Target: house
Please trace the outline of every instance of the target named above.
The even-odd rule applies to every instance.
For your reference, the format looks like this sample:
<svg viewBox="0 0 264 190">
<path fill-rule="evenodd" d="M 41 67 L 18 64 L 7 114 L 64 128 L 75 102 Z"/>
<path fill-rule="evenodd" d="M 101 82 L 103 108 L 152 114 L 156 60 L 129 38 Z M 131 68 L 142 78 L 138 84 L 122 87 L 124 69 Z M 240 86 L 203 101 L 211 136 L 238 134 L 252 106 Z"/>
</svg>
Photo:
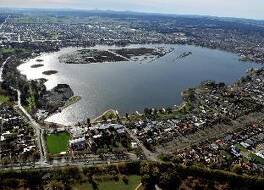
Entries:
<svg viewBox="0 0 264 190">
<path fill-rule="evenodd" d="M 49 112 L 45 110 L 41 109 L 39 109 L 39 111 L 38 109 L 35 115 L 35 116 L 37 119 L 38 120 L 44 119 L 48 117 Z"/>
<path fill-rule="evenodd" d="M 86 142 L 85 137 L 81 137 L 76 139 L 70 140 L 69 144 L 70 144 L 71 149 L 76 150 L 80 150 L 85 149 L 86 145 Z"/>
<path fill-rule="evenodd" d="M 249 144 L 245 142 L 241 142 L 240 145 L 247 149 L 251 146 Z"/>
<path fill-rule="evenodd" d="M 125 129 L 123 128 L 119 129 L 116 131 L 119 135 L 121 135 L 125 134 Z"/>
<path fill-rule="evenodd" d="M 263 159 L 264 159 L 264 150 L 262 150 L 258 152 L 255 154 Z"/>
<path fill-rule="evenodd" d="M 232 145 L 231 148 L 231 154 L 232 154 L 236 157 L 240 157 L 241 155 L 238 148 Z"/>
<path fill-rule="evenodd" d="M 135 142 L 131 142 L 131 147 L 132 149 L 136 149 L 138 146 L 139 145 Z"/>
</svg>

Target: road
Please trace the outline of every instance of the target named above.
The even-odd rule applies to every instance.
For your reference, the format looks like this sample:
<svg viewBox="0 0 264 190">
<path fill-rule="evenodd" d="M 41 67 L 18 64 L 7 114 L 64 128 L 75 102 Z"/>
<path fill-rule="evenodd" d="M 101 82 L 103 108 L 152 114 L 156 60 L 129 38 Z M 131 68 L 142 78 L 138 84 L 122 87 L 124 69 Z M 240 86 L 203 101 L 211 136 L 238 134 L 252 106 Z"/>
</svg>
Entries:
<svg viewBox="0 0 264 190">
<path fill-rule="evenodd" d="M 30 163 L 14 164 L 4 165 L 0 165 L 1 170 L 10 170 L 10 169 L 15 170 L 19 170 L 38 169 L 47 169 L 60 168 L 72 166 L 81 167 L 92 167 L 96 165 L 102 165 L 109 164 L 109 161 L 95 160 L 97 161 L 80 161 L 70 162 L 72 161 L 62 162 L 58 161 L 58 162 L 50 164 L 43 164 L 45 165 L 38 163 Z M 128 160 L 118 160 L 116 161 L 110 161 L 110 164 L 117 164 L 121 162 L 122 163 L 127 162 L 131 162 Z"/>
<path fill-rule="evenodd" d="M 41 165 L 46 165 L 47 163 L 47 154 L 45 146 L 44 134 L 44 130 L 32 117 L 25 109 L 22 105 L 21 102 L 21 93 L 20 91 L 16 89 L 18 98 L 17 105 L 18 103 L 18 107 L 24 114 L 28 119 L 35 131 L 36 139 L 40 154 L 40 158 L 39 163 Z"/>
<path fill-rule="evenodd" d="M 0 82 L 3 82 L 3 80 L 2 76 L 4 67 L 8 61 L 9 61 L 11 57 L 8 57 L 2 64 L 1 68 L 0 69 Z"/>
<path fill-rule="evenodd" d="M 37 145 L 40 153 L 40 159 L 38 163 L 36 163 L 35 167 L 43 168 L 44 167 L 51 167 L 55 165 L 53 164 L 51 165 L 47 163 L 47 157 L 46 146 L 44 137 L 44 133 L 45 129 L 43 129 L 41 125 L 35 121 L 32 117 L 22 105 L 21 102 L 21 92 L 17 89 L 10 87 L 17 92 L 18 99 L 17 104 L 18 107 L 28 119 L 35 131 Z M 140 141 L 129 129 L 125 128 L 126 131 L 130 136 L 138 145 L 142 150 L 144 154 L 147 159 L 153 161 L 157 161 L 156 155 L 147 149 Z M 9 61 L 10 57 L 8 57 L 2 65 L 0 69 L 0 79 L 1 83 L 3 81 L 2 76 L 3 69 L 6 63 Z M 68 162 L 66 163 L 62 163 L 58 166 L 65 166 L 71 164 Z M 30 166 L 25 166 L 25 168 L 32 167 Z M 82 163 L 78 163 L 77 165 L 82 165 Z M 94 162 L 93 165 L 95 164 Z M 22 167 L 17 167 L 20 168 Z"/>
<path fill-rule="evenodd" d="M 90 165 L 99 164 L 103 162 L 95 163 L 79 162 L 75 163 L 67 162 L 62 163 L 58 162 L 57 164 L 48 164 L 47 159 L 47 154 L 45 145 L 44 134 L 44 130 L 40 124 L 35 121 L 32 117 L 25 109 L 21 104 L 21 93 L 19 90 L 15 89 L 17 92 L 18 99 L 17 104 L 18 107 L 28 119 L 35 131 L 36 138 L 38 149 L 39 147 L 40 155 L 40 160 L 34 166 L 36 168 L 46 168 L 53 167 L 58 166 L 56 167 L 61 167 L 69 165 L 76 165 L 80 166 L 85 165 Z M 130 136 L 138 145 L 142 150 L 145 156 L 148 160 L 154 161 L 158 161 L 155 153 L 153 153 L 146 148 L 140 141 L 129 129 L 125 127 L 126 132 L 127 132 Z M 33 166 L 25 166 L 23 168 L 25 169 Z M 22 167 L 16 167 L 19 169 Z"/>
<path fill-rule="evenodd" d="M 141 142 L 129 129 L 125 127 L 126 132 L 127 132 L 134 141 L 137 142 L 138 145 L 142 150 L 144 154 L 147 159 L 147 160 L 154 161 L 158 161 L 157 157 L 155 153 L 153 153 L 146 148 Z"/>
<path fill-rule="evenodd" d="M 45 165 L 47 162 L 47 155 L 45 145 L 44 134 L 44 130 L 32 117 L 25 109 L 22 105 L 21 102 L 21 92 L 18 90 L 12 87 L 11 88 L 16 91 L 17 91 L 18 100 L 17 103 L 18 108 L 21 110 L 28 119 L 35 131 L 35 132 L 37 143 L 38 149 L 39 147 L 40 157 L 39 164 L 41 165 Z M 11 57 L 8 57 L 2 64 L 2 65 L 0 69 L 0 82 L 3 82 L 3 80 L 2 76 L 4 67 Z"/>
<path fill-rule="evenodd" d="M 108 52 L 112 54 L 122 58 L 127 61 L 130 61 L 130 59 L 128 59 L 128 58 L 117 53 L 110 50 L 105 50 Z"/>
<path fill-rule="evenodd" d="M 18 100 L 17 102 L 17 106 L 23 113 L 28 119 L 33 128 L 34 128 L 36 137 L 37 145 L 39 149 L 40 153 L 40 159 L 39 161 L 35 163 L 31 163 L 13 164 L 5 166 L 1 166 L 3 170 L 4 169 L 9 170 L 7 169 L 20 170 L 25 170 L 34 168 L 37 169 L 41 169 L 58 167 L 77 166 L 81 167 L 84 166 L 93 166 L 99 164 L 108 164 L 109 161 L 97 160 L 83 160 L 73 161 L 69 160 L 65 161 L 60 160 L 56 160 L 52 163 L 48 163 L 47 160 L 47 154 L 45 145 L 44 134 L 44 130 L 40 124 L 35 121 L 32 117 L 25 109 L 21 104 L 21 92 L 13 87 L 13 90 L 17 91 Z M 153 161 L 157 161 L 156 154 L 153 153 L 146 148 L 145 147 L 140 141 L 129 129 L 125 128 L 126 131 L 130 136 L 138 145 L 142 150 L 144 154 L 147 159 Z M 111 163 L 127 162 L 125 160 L 111 160 Z"/>
</svg>

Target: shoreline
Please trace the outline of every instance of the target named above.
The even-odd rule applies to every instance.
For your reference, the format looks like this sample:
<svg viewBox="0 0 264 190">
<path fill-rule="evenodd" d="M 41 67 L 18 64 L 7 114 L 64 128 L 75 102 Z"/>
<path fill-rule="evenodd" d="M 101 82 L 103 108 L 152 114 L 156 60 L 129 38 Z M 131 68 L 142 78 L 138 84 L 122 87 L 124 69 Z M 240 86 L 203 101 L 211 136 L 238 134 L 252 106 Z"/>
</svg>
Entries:
<svg viewBox="0 0 264 190">
<path fill-rule="evenodd" d="M 48 118 L 53 116 L 61 112 L 65 109 L 76 103 L 82 99 L 81 96 L 73 96 L 68 100 L 66 101 L 64 106 L 58 108 L 56 112 L 49 114 L 45 119 L 41 121 L 40 119 L 40 121 L 47 125 L 54 125 L 62 127 L 67 127 L 67 125 L 63 124 L 61 124 L 53 122 L 46 121 L 47 118 L 48 120 Z"/>
<path fill-rule="evenodd" d="M 100 115 L 92 119 L 91 122 L 92 124 L 100 121 L 96 121 L 98 120 L 104 116 L 108 113 L 112 113 L 111 112 L 116 115 L 118 115 L 117 111 L 118 113 L 118 111 L 113 109 L 109 109 L 107 110 Z"/>
<path fill-rule="evenodd" d="M 61 109 L 61 111 L 72 105 L 76 103 L 82 99 L 81 96 L 73 96 L 68 100 L 66 101 L 64 106 L 58 109 Z"/>
<path fill-rule="evenodd" d="M 112 109 L 108 109 L 110 110 L 107 110 L 98 116 L 93 119 L 90 119 L 94 122 L 98 121 L 97 120 L 108 112 L 115 111 Z M 183 54 L 179 55 L 181 56 L 176 58 L 184 58 L 189 56 L 193 53 L 189 52 L 188 54 L 188 52 L 184 52 Z M 95 46 L 94 46 L 88 48 L 94 49 L 98 47 L 98 46 L 101 47 L 108 47 L 108 48 L 112 46 L 102 45 L 97 45 Z M 158 45 L 158 46 L 165 45 L 169 45 L 165 43 L 163 44 L 144 44 L 147 45 L 155 46 Z M 61 111 L 71 105 L 79 101 L 78 99 L 77 101 L 75 101 L 71 103 L 67 106 L 62 108 Z M 130 44 L 127 46 L 124 47 L 129 47 L 131 48 L 136 45 L 143 45 L 141 44 Z M 182 102 L 181 102 L 177 105 L 176 105 L 177 107 L 181 107 Z M 84 122 L 82 121 L 73 121 L 75 122 L 71 122 L 73 123 Z M 53 115 L 59 113 L 57 112 L 53 113 L 52 113 L 49 117 Z M 189 44 L 176 44 L 179 45 L 181 45 L 185 46 Z M 135 112 L 131 112 L 130 114 L 129 112 L 129 116 L 131 114 L 135 114 Z M 168 53 L 169 54 L 176 50 L 174 49 L 173 51 Z M 168 44 L 171 45 L 176 45 L 174 44 Z M 49 53 L 53 53 L 51 52 L 46 52 Z M 190 46 L 194 46 L 196 45 L 192 45 Z M 78 49 L 81 47 L 77 47 Z M 24 63 L 26 62 L 22 63 L 22 64 L 26 64 Z M 75 46 L 72 47 L 75 48 Z M 171 106 L 172 108 L 174 107 L 172 106 Z M 199 47 L 201 47 L 200 45 Z M 66 46 L 65 48 L 67 48 Z M 56 50 L 55 52 L 57 52 Z M 183 55 L 184 53 L 184 56 Z"/>
</svg>

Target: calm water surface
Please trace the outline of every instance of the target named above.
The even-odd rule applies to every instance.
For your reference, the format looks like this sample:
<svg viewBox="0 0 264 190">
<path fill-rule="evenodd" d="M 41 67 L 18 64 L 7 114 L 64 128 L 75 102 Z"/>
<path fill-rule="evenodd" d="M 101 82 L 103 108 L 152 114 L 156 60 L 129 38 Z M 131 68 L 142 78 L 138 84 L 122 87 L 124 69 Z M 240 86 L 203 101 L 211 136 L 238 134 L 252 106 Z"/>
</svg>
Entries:
<svg viewBox="0 0 264 190">
<path fill-rule="evenodd" d="M 257 64 L 248 62 L 240 62 L 238 56 L 231 53 L 199 47 L 183 45 L 166 45 L 168 48 L 173 46 L 175 50 L 171 53 L 163 57 L 147 63 L 141 62 L 128 62 L 88 64 L 71 65 L 58 62 L 58 56 L 67 52 L 75 51 L 78 48 L 65 48 L 58 52 L 44 54 L 19 66 L 21 73 L 26 75 L 28 79 L 47 78 L 46 87 L 50 89 L 60 83 L 65 83 L 70 85 L 76 95 L 83 97 L 79 102 L 67 108 L 60 113 L 52 116 L 46 120 L 67 125 L 82 121 L 88 117 L 92 118 L 111 108 L 117 110 L 122 113 L 129 112 L 141 111 L 146 107 L 166 107 L 181 103 L 182 99 L 180 94 L 182 90 L 190 87 L 194 87 L 204 80 L 213 80 L 230 84 L 237 80 L 245 73 L 248 68 L 261 66 Z M 43 59 L 44 66 L 39 68 L 31 68 L 32 65 L 37 64 L 36 59 Z M 42 72 L 47 70 L 58 70 L 57 74 L 49 76 L 42 75 Z M 192 55 L 181 59 L 176 58 L 184 52 L 192 51 Z M 99 46 L 96 48 L 108 48 L 105 46 Z M 150 45 L 156 47 L 164 45 L 162 45 Z M 134 44 L 133 47 L 138 47 Z"/>
</svg>

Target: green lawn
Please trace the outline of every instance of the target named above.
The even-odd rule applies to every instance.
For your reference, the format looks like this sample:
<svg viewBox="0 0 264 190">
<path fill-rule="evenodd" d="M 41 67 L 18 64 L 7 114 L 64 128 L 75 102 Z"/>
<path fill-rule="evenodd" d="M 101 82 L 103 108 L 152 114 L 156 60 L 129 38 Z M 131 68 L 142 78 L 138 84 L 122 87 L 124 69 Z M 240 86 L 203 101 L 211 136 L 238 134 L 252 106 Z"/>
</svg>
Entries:
<svg viewBox="0 0 264 190">
<path fill-rule="evenodd" d="M 59 154 L 59 153 L 67 151 L 69 146 L 70 134 L 66 132 L 62 132 L 64 133 L 52 134 L 48 135 L 46 141 L 47 139 L 47 144 L 48 152 L 52 154 Z"/>
<path fill-rule="evenodd" d="M 264 159 L 258 156 L 253 153 L 252 153 L 249 155 L 252 160 L 256 163 L 260 164 L 264 164 Z"/>
<path fill-rule="evenodd" d="M 0 50 L 0 54 L 11 54 L 15 52 L 15 49 L 11 48 L 1 48 Z"/>
<path fill-rule="evenodd" d="M 33 109 L 37 108 L 36 107 L 36 98 L 31 87 L 30 87 L 29 91 L 29 95 L 27 99 L 27 101 L 28 105 L 26 107 L 27 111 L 31 113 Z"/>
<path fill-rule="evenodd" d="M 126 184 L 122 181 L 121 176 L 119 180 L 120 181 L 113 181 L 97 182 L 97 184 L 98 190 L 133 190 L 139 185 L 141 181 L 141 177 L 136 175 L 132 175 L 127 177 L 129 178 L 128 184 Z M 83 184 L 78 184 L 73 186 L 73 190 L 93 190 L 92 185 L 88 183 L 81 183 Z"/>
<path fill-rule="evenodd" d="M 0 105 L 4 103 L 9 101 L 9 97 L 4 95 L 0 95 Z"/>
<path fill-rule="evenodd" d="M 235 145 L 241 152 L 248 152 L 248 150 L 238 143 Z"/>
</svg>

